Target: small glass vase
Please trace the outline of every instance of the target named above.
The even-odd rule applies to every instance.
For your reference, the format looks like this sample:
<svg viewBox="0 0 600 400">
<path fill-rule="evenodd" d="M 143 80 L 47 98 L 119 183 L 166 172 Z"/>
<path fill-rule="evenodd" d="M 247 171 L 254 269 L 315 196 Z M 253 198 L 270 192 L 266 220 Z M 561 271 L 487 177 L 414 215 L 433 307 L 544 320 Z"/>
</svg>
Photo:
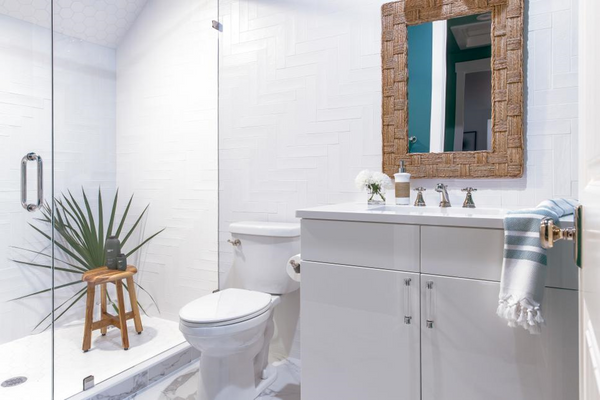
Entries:
<svg viewBox="0 0 600 400">
<path fill-rule="evenodd" d="M 369 197 L 368 200 L 368 205 L 371 206 L 379 206 L 384 205 L 386 204 L 386 200 L 384 194 L 379 190 L 373 190 L 369 189 L 368 192 Z"/>
</svg>

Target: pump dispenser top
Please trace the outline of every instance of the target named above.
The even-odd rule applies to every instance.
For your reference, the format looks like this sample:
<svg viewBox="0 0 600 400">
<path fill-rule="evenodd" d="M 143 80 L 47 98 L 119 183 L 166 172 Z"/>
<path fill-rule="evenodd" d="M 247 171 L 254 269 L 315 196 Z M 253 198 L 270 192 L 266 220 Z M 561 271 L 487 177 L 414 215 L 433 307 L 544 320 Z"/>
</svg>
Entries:
<svg viewBox="0 0 600 400">
<path fill-rule="evenodd" d="M 400 161 L 400 164 L 399 173 L 406 173 L 405 163 L 404 161 Z"/>
</svg>

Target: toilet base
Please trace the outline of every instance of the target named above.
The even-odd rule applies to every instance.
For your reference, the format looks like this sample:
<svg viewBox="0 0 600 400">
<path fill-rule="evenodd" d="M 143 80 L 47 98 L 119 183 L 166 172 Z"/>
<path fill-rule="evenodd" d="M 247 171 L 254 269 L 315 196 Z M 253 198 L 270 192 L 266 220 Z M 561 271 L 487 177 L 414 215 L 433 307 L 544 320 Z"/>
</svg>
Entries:
<svg viewBox="0 0 600 400">
<path fill-rule="evenodd" d="M 200 373 L 198 385 L 198 400 L 254 400 L 270 386 L 274 383 L 277 378 L 277 371 L 275 367 L 270 364 L 263 372 L 263 379 L 256 385 L 252 366 L 254 360 L 249 360 L 244 354 L 227 357 L 211 357 L 201 356 L 200 361 Z"/>
</svg>

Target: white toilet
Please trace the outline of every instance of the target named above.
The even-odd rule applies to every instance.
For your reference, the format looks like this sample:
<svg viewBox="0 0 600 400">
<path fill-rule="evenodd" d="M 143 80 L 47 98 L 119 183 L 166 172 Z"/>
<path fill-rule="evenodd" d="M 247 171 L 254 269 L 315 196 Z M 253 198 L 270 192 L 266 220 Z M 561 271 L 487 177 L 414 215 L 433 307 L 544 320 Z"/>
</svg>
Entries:
<svg viewBox="0 0 600 400">
<path fill-rule="evenodd" d="M 226 289 L 203 297 L 189 303 L 180 310 L 180 329 L 189 343 L 201 352 L 200 365 L 199 400 L 253 400 L 276 380 L 276 370 L 268 365 L 269 345 L 274 333 L 273 310 L 279 302 L 279 296 L 299 289 L 299 284 L 290 278 L 285 269 L 289 258 L 300 252 L 300 225 L 290 223 L 240 222 L 229 225 L 232 238 L 229 242 L 234 246 L 234 272 L 238 278 L 240 288 Z"/>
</svg>

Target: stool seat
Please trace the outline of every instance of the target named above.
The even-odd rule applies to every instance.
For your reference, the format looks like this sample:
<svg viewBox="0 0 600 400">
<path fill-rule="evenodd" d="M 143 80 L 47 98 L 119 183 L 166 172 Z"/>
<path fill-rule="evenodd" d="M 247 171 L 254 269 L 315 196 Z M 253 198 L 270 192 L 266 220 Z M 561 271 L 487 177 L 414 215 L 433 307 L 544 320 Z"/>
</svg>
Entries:
<svg viewBox="0 0 600 400">
<path fill-rule="evenodd" d="M 91 343 L 92 331 L 100 329 L 103 336 L 106 334 L 108 326 L 114 326 L 119 329 L 121 333 L 122 345 L 126 351 L 129 347 L 129 342 L 127 330 L 127 320 L 133 319 L 136 331 L 139 335 L 143 330 L 141 319 L 138 306 L 133 277 L 137 272 L 137 268 L 130 265 L 124 271 L 107 269 L 107 267 L 99 267 L 88 271 L 83 274 L 82 281 L 87 283 L 87 292 L 86 311 L 83 344 L 82 348 L 85 353 L 91 348 Z M 118 303 L 118 315 L 109 314 L 107 310 L 107 283 L 111 283 L 115 284 Z M 94 321 L 94 311 L 95 289 L 98 284 L 101 289 L 101 317 L 99 321 Z M 123 290 L 123 280 L 126 280 L 126 288 L 129 294 L 131 308 L 131 312 L 126 312 Z"/>
<path fill-rule="evenodd" d="M 125 271 L 115 270 L 108 269 L 107 267 L 101 267 L 90 270 L 84 273 L 82 277 L 82 281 L 94 284 L 96 285 L 109 282 L 114 282 L 118 280 L 126 279 L 132 276 L 137 273 L 137 268 L 133 266 L 129 265 Z"/>
</svg>

